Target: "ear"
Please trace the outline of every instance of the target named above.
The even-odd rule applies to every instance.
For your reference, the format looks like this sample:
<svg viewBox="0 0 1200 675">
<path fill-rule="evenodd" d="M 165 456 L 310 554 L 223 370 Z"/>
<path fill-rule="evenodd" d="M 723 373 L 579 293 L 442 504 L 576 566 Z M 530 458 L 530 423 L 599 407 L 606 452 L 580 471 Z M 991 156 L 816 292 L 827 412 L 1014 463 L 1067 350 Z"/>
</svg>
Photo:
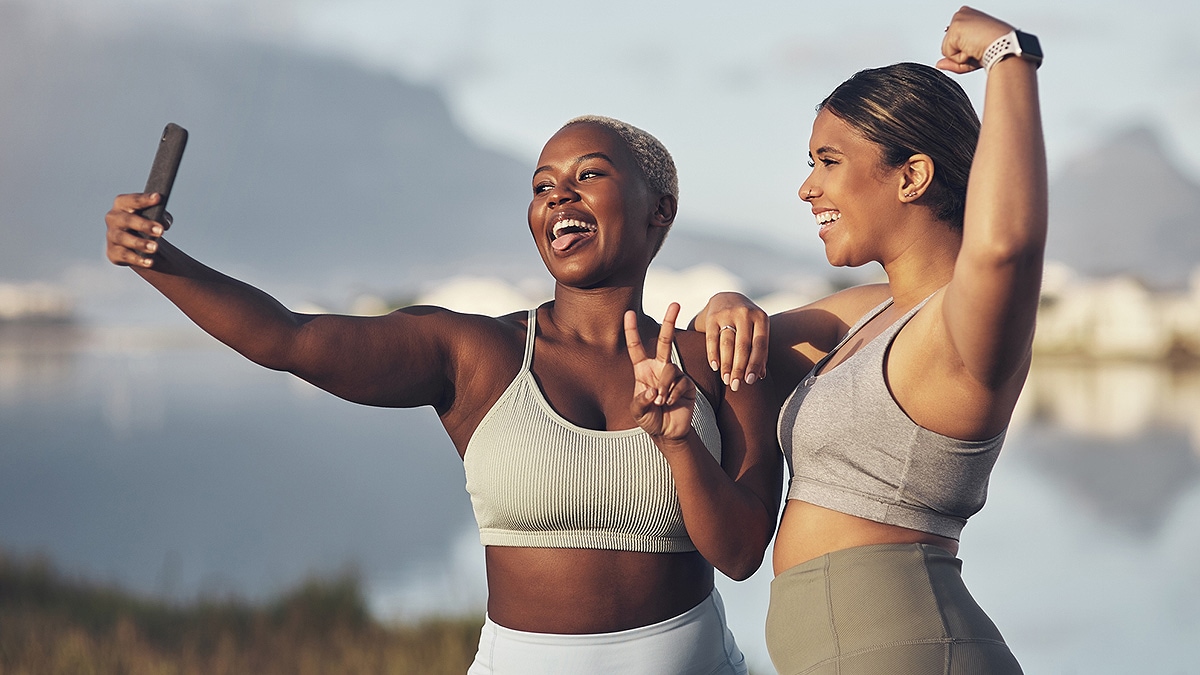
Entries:
<svg viewBox="0 0 1200 675">
<path fill-rule="evenodd" d="M 677 198 L 672 195 L 666 194 L 659 197 L 656 207 L 651 216 L 651 225 L 659 227 L 670 227 L 675 219 L 678 205 Z"/>
<path fill-rule="evenodd" d="M 908 159 L 901 169 L 898 197 L 901 202 L 910 203 L 919 200 L 932 184 L 935 169 L 932 158 L 925 154 L 915 154 Z"/>
</svg>

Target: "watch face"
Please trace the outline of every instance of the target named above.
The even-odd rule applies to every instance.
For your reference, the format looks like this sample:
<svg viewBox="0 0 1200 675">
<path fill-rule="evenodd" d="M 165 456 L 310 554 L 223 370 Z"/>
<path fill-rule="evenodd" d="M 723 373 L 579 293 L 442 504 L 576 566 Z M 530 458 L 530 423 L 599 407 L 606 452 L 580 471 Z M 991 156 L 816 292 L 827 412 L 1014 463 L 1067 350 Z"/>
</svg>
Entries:
<svg viewBox="0 0 1200 675">
<path fill-rule="evenodd" d="M 1043 55 L 1038 38 L 1034 35 L 1019 31 L 1015 31 L 1017 38 L 1020 51 L 1023 58 L 1037 63 L 1041 62 Z"/>
</svg>

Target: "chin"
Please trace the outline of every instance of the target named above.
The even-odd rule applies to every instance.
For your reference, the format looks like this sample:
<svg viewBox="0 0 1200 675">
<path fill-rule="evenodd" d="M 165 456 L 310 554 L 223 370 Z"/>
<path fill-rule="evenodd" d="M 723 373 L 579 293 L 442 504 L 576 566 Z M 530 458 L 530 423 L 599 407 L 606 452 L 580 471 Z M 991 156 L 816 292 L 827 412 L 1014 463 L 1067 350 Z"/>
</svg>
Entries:
<svg viewBox="0 0 1200 675">
<path fill-rule="evenodd" d="M 850 265 L 845 259 L 827 248 L 825 252 L 827 262 L 832 266 L 837 267 L 845 267 Z"/>
<path fill-rule="evenodd" d="M 872 261 L 866 260 L 855 259 L 850 251 L 842 251 L 826 246 L 825 251 L 826 259 L 829 264 L 834 267 L 844 267 L 853 268 L 862 266 Z"/>
</svg>

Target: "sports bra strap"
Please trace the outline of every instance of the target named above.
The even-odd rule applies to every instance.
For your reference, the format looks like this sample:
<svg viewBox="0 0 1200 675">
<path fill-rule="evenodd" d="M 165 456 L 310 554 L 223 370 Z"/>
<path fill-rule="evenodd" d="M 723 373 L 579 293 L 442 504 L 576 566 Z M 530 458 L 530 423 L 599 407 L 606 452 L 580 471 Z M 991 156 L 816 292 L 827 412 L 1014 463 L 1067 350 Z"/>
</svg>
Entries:
<svg viewBox="0 0 1200 675">
<path fill-rule="evenodd" d="M 843 338 L 813 366 L 809 373 L 809 378 L 813 378 L 836 353 L 860 330 L 871 320 L 877 316 L 890 306 L 893 302 L 893 298 L 889 298 L 871 310 L 852 326 Z"/>
<path fill-rule="evenodd" d="M 536 334 L 536 323 L 537 307 L 528 310 L 527 327 L 527 335 L 524 355 L 523 360 L 522 371 L 526 371 L 530 370 L 532 363 L 534 345 Z"/>
</svg>

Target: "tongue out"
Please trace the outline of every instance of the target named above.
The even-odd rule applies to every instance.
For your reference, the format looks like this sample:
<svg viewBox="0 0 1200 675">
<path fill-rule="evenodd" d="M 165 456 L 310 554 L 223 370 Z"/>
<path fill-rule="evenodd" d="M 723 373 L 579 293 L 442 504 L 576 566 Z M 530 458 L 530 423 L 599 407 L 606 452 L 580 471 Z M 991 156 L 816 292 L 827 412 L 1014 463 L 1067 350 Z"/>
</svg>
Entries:
<svg viewBox="0 0 1200 675">
<path fill-rule="evenodd" d="M 554 249 L 558 251 L 565 251 L 570 248 L 578 242 L 594 236 L 594 232 L 586 231 L 577 231 L 573 232 L 565 232 L 554 239 L 551 244 Z"/>
</svg>

